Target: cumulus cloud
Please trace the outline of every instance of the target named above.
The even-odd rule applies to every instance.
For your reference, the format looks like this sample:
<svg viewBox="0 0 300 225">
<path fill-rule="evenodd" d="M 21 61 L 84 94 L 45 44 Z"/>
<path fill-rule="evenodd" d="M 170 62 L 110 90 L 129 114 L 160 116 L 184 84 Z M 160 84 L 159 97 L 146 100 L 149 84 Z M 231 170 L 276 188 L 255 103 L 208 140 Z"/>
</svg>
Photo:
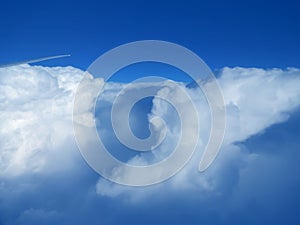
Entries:
<svg viewBox="0 0 300 225">
<path fill-rule="evenodd" d="M 78 83 L 82 77 L 83 72 L 77 69 L 71 67 L 57 68 L 50 68 L 37 66 L 33 67 L 27 65 L 0 69 L 0 105 L 1 109 L 0 114 L 1 121 L 0 134 L 1 138 L 0 145 L 1 150 L 0 157 L 1 176 L 10 176 L 19 175 L 28 172 L 38 172 L 44 169 L 51 164 L 50 160 L 58 159 L 62 159 L 70 150 L 69 146 L 74 145 L 73 141 L 72 126 L 72 112 L 74 91 Z M 57 164 L 55 168 L 59 168 L 63 169 L 64 165 Z"/>
<path fill-rule="evenodd" d="M 223 89 L 224 95 L 228 110 L 228 128 L 226 134 L 226 142 L 242 141 L 246 139 L 250 136 L 258 133 L 262 131 L 266 128 L 275 123 L 281 122 L 287 119 L 289 114 L 299 106 L 300 95 L 298 86 L 300 78 L 299 75 L 299 69 L 290 68 L 286 70 L 276 69 L 271 69 L 267 70 L 254 68 L 240 68 L 224 68 L 221 73 L 220 83 Z"/>
<path fill-rule="evenodd" d="M 250 137 L 263 131 L 274 124 L 284 121 L 288 118 L 290 113 L 300 105 L 300 91 L 298 87 L 300 83 L 300 70 L 292 68 L 286 70 L 276 69 L 267 70 L 254 68 L 238 68 L 225 68 L 220 71 L 220 75 L 218 80 L 222 88 L 223 93 L 227 110 L 227 127 L 221 154 L 211 169 L 202 174 L 197 172 L 197 164 L 201 156 L 203 148 L 209 137 L 208 135 L 210 115 L 204 106 L 206 101 L 200 93 L 195 88 L 187 89 L 194 102 L 199 110 L 201 129 L 205 131 L 200 134 L 200 145 L 191 163 L 169 182 L 162 185 L 175 190 L 191 188 L 190 189 L 210 190 L 215 191 L 223 173 L 221 170 L 226 170 L 228 163 L 244 164 L 252 159 L 255 155 L 249 154 L 241 150 L 235 143 L 241 142 L 246 140 Z M 167 118 L 167 123 L 172 130 L 177 126 L 175 130 L 179 131 L 178 125 L 170 113 L 170 106 L 158 98 L 153 101 L 153 114 Z M 112 187 L 106 180 L 100 179 L 97 188 L 99 194 L 114 196 L 123 192 L 128 193 L 134 189 L 121 186 Z M 178 135 L 174 135 L 169 141 L 162 144 L 161 149 L 173 149 L 170 145 L 177 141 Z M 171 96 L 177 96 L 175 99 L 181 100 L 180 96 L 176 95 L 176 88 L 167 93 Z M 157 158 L 161 159 L 166 157 L 165 151 L 158 151 Z M 131 162 L 141 160 L 142 156 L 133 159 Z M 149 192 L 158 188 L 159 187 L 150 187 Z M 137 199 L 137 191 L 133 190 L 134 195 Z M 125 172 L 124 176 L 131 176 Z M 142 197 L 145 195 L 143 190 Z"/>
<path fill-rule="evenodd" d="M 32 67 L 27 65 L 0 69 L 1 113 L 1 167 L 2 174 L 17 174 L 27 171 L 38 171 L 46 165 L 48 152 L 60 149 L 70 141 L 74 145 L 72 129 L 72 110 L 74 95 L 78 84 L 85 72 L 71 67 L 56 67 L 52 68 L 42 67 Z M 267 70 L 252 68 L 240 68 L 225 68 L 220 71 L 219 82 L 222 88 L 227 108 L 227 127 L 225 139 L 225 145 L 230 145 L 236 142 L 245 140 L 252 135 L 259 133 L 271 125 L 285 120 L 291 111 L 299 105 L 299 70 L 292 68 L 286 70 L 276 69 Z M 173 131 L 173 138 L 160 147 L 161 151 L 153 151 L 157 158 L 162 159 L 170 153 L 170 146 L 178 136 L 180 129 L 178 121 L 170 105 L 160 98 L 154 98 L 152 110 L 149 119 L 158 116 L 164 118 L 169 129 Z M 196 88 L 185 88 L 199 110 L 200 120 L 202 132 L 200 136 L 203 147 L 208 138 L 209 122 L 210 116 L 205 99 Z M 92 106 L 94 99 L 89 95 L 96 95 L 99 87 L 104 85 L 103 80 L 90 77 L 86 81 L 85 88 L 90 91 L 83 92 L 85 96 L 78 96 L 83 109 L 87 105 Z M 162 96 L 172 99 L 173 103 L 185 104 L 178 90 L 174 85 L 168 86 L 168 82 L 160 85 Z M 123 86 L 116 83 L 109 85 L 103 97 L 104 101 L 113 102 L 115 93 L 121 90 Z M 90 115 L 79 114 L 76 120 L 88 125 L 93 122 L 92 108 Z M 142 84 L 136 83 L 133 88 L 139 89 Z M 137 156 L 132 161 L 138 160 Z M 101 129 L 106 129 L 104 125 Z"/>
<path fill-rule="evenodd" d="M 92 186 L 87 185 L 85 194 L 90 196 L 93 189 L 100 196 L 116 197 L 127 195 L 132 200 L 139 200 L 156 193 L 160 195 L 169 195 L 187 192 L 196 194 L 202 201 L 208 195 L 213 194 L 218 195 L 231 192 L 234 187 L 246 188 L 248 182 L 239 178 L 240 174 L 253 174 L 254 162 L 258 161 L 261 166 L 266 159 L 258 152 L 252 153 L 244 149 L 239 143 L 243 142 L 255 135 L 263 132 L 270 126 L 287 120 L 290 114 L 300 106 L 300 69 L 290 68 L 285 70 L 277 69 L 238 68 L 222 68 L 218 77 L 224 96 L 227 112 L 227 123 L 226 134 L 220 154 L 210 168 L 202 174 L 198 172 L 198 164 L 204 147 L 209 137 L 207 132 L 210 128 L 210 115 L 205 98 L 198 88 L 181 86 L 188 93 L 199 110 L 199 119 L 201 127 L 199 147 L 191 161 L 180 173 L 169 180 L 161 184 L 140 189 L 126 187 L 114 184 L 101 178 L 97 181 L 92 179 Z M 22 178 L 33 176 L 37 174 L 41 177 L 51 174 L 62 174 L 67 171 L 74 176 L 78 174 L 78 162 L 74 159 L 78 153 L 73 132 L 72 118 L 74 95 L 78 84 L 84 75 L 84 71 L 71 67 L 46 67 L 25 65 L 0 69 L 0 175 L 0 197 L 3 202 L 13 202 L 18 206 L 18 201 L 8 194 L 16 183 L 19 189 L 18 193 L 25 193 L 43 187 L 29 184 L 24 185 Z M 130 164 L 149 164 L 160 160 L 169 155 L 177 140 L 180 126 L 173 108 L 160 98 L 154 97 L 151 110 L 148 116 L 148 120 L 156 116 L 163 117 L 171 131 L 166 140 L 151 156 L 144 154 L 134 156 L 129 159 Z M 105 85 L 106 89 L 102 98 L 99 115 L 110 109 L 114 96 L 124 85 L 116 83 L 104 83 L 102 79 L 91 77 L 86 84 L 89 90 L 94 91 L 101 86 Z M 54 220 L 61 215 L 54 205 L 45 209 L 41 209 L 37 206 L 19 208 L 18 223 L 25 223 L 33 218 L 46 218 L 50 217 Z M 174 101 L 178 100 L 184 107 L 185 103 L 178 94 L 177 89 L 164 83 L 159 91 Z M 108 143 L 112 140 L 112 130 L 108 118 L 100 123 L 100 135 L 102 130 Z M 92 114 L 82 114 L 78 111 L 77 120 L 81 125 L 89 127 L 94 118 Z M 90 96 L 81 96 L 80 102 L 86 107 L 92 104 Z M 5 213 L 10 209 L 2 202 L 0 206 Z M 48 185 L 57 185 L 57 179 Z M 134 88 L 138 89 L 141 84 L 137 83 Z M 155 128 L 162 127 L 159 123 Z M 238 195 L 243 197 L 245 192 Z M 13 185 L 9 186 L 10 181 Z"/>
</svg>

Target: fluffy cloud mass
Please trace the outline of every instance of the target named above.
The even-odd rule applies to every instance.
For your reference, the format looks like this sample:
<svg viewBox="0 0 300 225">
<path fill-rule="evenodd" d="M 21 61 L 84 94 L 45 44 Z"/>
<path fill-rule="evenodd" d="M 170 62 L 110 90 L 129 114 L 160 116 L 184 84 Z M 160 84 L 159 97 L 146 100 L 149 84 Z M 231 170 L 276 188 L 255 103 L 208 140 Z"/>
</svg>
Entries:
<svg viewBox="0 0 300 225">
<path fill-rule="evenodd" d="M 297 109 L 300 103 L 300 91 L 297 85 L 300 83 L 299 70 L 292 68 L 284 71 L 279 69 L 266 70 L 253 68 L 225 68 L 220 71 L 220 75 L 218 80 L 222 88 L 224 96 L 227 112 L 227 127 L 221 154 L 215 163 L 204 175 L 197 172 L 197 165 L 201 157 L 202 151 L 209 137 L 208 135 L 210 116 L 209 111 L 204 106 L 206 102 L 197 89 L 186 89 L 193 101 L 199 110 L 199 118 L 202 132 L 200 135 L 200 145 L 195 155 L 190 164 L 186 167 L 174 178 L 171 181 L 164 184 L 168 190 L 173 189 L 177 190 L 184 189 L 195 189 L 208 191 L 216 191 L 218 183 L 226 170 L 226 165 L 232 163 L 242 164 L 255 158 L 257 154 L 248 154 L 242 151 L 236 144 L 245 141 L 252 136 L 260 133 L 274 124 L 287 120 L 290 113 Z M 170 109 L 163 100 L 154 98 L 152 112 L 152 114 L 163 117 L 172 130 L 179 132 L 180 128 L 174 117 L 171 116 Z M 139 196 L 136 190 L 130 188 L 126 188 L 117 185 L 112 188 L 110 183 L 104 180 L 100 179 L 97 186 L 97 191 L 101 194 L 114 196 L 123 193 L 129 193 L 131 189 L 135 198 Z M 172 144 L 177 142 L 178 135 L 174 135 L 168 142 L 162 144 L 159 153 L 155 155 L 157 158 L 162 159 L 168 155 Z M 167 98 L 171 96 L 183 105 L 181 96 L 177 92 L 176 88 L 168 87 Z M 160 189 L 160 186 L 149 187 L 149 193 L 153 190 Z M 136 157 L 130 162 L 141 161 L 143 157 Z M 125 172 L 124 176 L 131 176 Z M 142 191 L 143 198 L 145 191 Z M 185 115 L 189 118 L 189 114 Z"/>
<path fill-rule="evenodd" d="M 0 86 L 1 128 L 0 132 L 1 138 L 1 154 L 0 158 L 1 176 L 14 176 L 29 172 L 30 173 L 39 172 L 49 165 L 51 160 L 55 160 L 68 153 L 63 151 L 70 151 L 69 145 L 72 144 L 72 123 L 71 125 L 74 89 L 82 76 L 83 72 L 77 69 L 69 67 L 61 68 L 32 67 L 27 66 L 14 67 L 1 69 L 0 72 L 1 81 Z M 65 166 L 61 161 L 62 165 L 58 164 L 56 166 L 61 168 Z"/>
<path fill-rule="evenodd" d="M 222 88 L 227 112 L 227 127 L 223 146 L 219 155 L 211 167 L 203 173 L 198 172 L 198 165 L 203 149 L 209 137 L 206 131 L 210 128 L 210 116 L 205 99 L 198 89 L 180 84 L 190 96 L 199 110 L 199 119 L 201 126 L 200 145 L 190 163 L 178 174 L 166 182 L 143 189 L 137 189 L 117 185 L 98 177 L 83 188 L 87 197 L 92 192 L 100 198 L 104 196 L 114 197 L 126 195 L 130 200 L 137 201 L 146 198 L 154 193 L 161 195 L 187 191 L 201 196 L 196 199 L 206 202 L 205 196 L 228 194 L 234 189 L 244 189 L 247 185 L 247 179 L 238 178 L 243 174 L 253 180 L 253 165 L 256 163 L 262 167 L 267 160 L 262 152 L 248 152 L 240 143 L 247 141 L 252 136 L 260 134 L 273 125 L 287 120 L 300 104 L 300 69 L 290 68 L 286 70 L 274 69 L 238 68 L 225 68 L 219 71 L 218 80 Z M 38 176 L 42 181 L 44 177 L 67 174 L 73 176 L 78 173 L 78 169 L 83 167 L 83 161 L 79 156 L 73 132 L 72 116 L 74 98 L 77 86 L 83 77 L 84 71 L 71 67 L 46 67 L 26 65 L 0 69 L 0 138 L 0 201 L 5 203 L 0 205 L 0 212 L 10 212 L 11 208 L 5 205 L 18 204 L 18 200 L 5 194 L 10 192 L 12 184 L 17 184 L 18 193 L 26 193 L 28 189 L 38 190 L 41 186 L 36 186 L 34 177 Z M 179 128 L 178 122 L 171 106 L 161 99 L 154 97 L 147 119 L 157 116 L 163 117 L 170 130 L 169 137 L 151 157 L 146 154 L 135 155 L 125 161 L 135 164 L 149 164 L 160 160 L 169 155 L 178 136 Z M 30 221 L 36 214 L 39 218 L 48 217 L 52 218 L 61 216 L 60 209 L 53 205 L 45 209 L 36 202 L 36 206 L 27 205 L 19 209 L 17 217 L 20 224 Z M 104 103 L 98 107 L 100 116 L 110 108 L 113 97 L 124 85 L 108 82 L 103 98 Z M 170 97 L 184 106 L 185 103 L 177 92 L 178 90 L 166 82 L 161 85 L 160 91 L 166 98 Z M 100 131 L 107 139 L 106 143 L 110 146 L 115 146 L 108 140 L 113 140 L 111 126 L 105 121 L 100 122 Z M 91 93 L 97 87 L 106 85 L 101 78 L 94 79 L 90 76 L 90 82 L 86 84 Z M 92 115 L 82 114 L 78 119 L 83 125 L 88 126 Z M 89 96 L 82 96 L 81 103 L 90 105 Z M 137 83 L 132 89 L 139 90 L 142 84 Z M 237 191 L 236 196 L 245 196 L 245 193 Z M 50 185 L 55 186 L 57 181 L 53 181 Z M 277 159 L 272 157 L 274 166 Z M 22 185 L 25 178 L 27 185 Z M 156 128 L 160 127 L 159 123 Z"/>
</svg>

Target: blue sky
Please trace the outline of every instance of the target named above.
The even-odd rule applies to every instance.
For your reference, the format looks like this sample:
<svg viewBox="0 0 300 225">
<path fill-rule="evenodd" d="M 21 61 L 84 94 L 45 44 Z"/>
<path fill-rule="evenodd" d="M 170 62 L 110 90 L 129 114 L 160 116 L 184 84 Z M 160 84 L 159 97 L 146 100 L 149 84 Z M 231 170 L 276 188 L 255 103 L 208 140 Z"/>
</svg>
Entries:
<svg viewBox="0 0 300 225">
<path fill-rule="evenodd" d="M 278 67 L 283 68 L 290 66 L 299 67 L 298 55 L 300 34 L 299 27 L 299 1 L 187 1 L 135 1 L 84 1 L 47 1 L 42 3 L 38 1 L 7 1 L 2 3 L 0 24 L 2 28 L 2 33 L 0 39 L 1 50 L 0 55 L 1 61 L 11 61 L 60 53 L 71 53 L 73 58 L 51 62 L 43 63 L 47 65 L 71 65 L 85 70 L 93 60 L 106 51 L 121 44 L 136 40 L 151 39 L 165 40 L 177 43 L 191 49 L 201 56 L 212 69 L 228 66 L 261 67 L 266 68 Z"/>
<path fill-rule="evenodd" d="M 21 66 L 0 69 L 0 225 L 81 224 L 125 225 L 144 224 L 154 225 L 176 224 L 233 225 L 300 224 L 300 154 L 299 150 L 300 108 L 300 63 L 299 59 L 300 45 L 300 3 L 296 1 L 100 1 L 54 1 L 8 1 L 1 3 L 0 14 L 0 64 L 51 55 L 70 53 L 71 57 L 36 63 L 41 67 Z M 185 46 L 199 55 L 216 74 L 223 90 L 228 114 L 227 129 L 223 147 L 217 159 L 207 171 L 198 174 L 197 168 L 201 153 L 199 149 L 188 165 L 179 174 L 163 183 L 147 187 L 136 188 L 117 185 L 102 178 L 89 167 L 78 150 L 73 134 L 72 111 L 75 88 L 87 68 L 98 56 L 111 49 L 125 43 L 145 39 L 155 39 L 169 41 Z M 162 75 L 180 81 L 189 81 L 183 73 L 175 68 L 153 63 L 146 63 L 128 67 L 120 71 L 114 83 L 107 83 L 107 92 L 102 102 L 98 103 L 96 115 L 100 117 L 99 134 L 103 134 L 104 142 L 114 150 L 110 152 L 125 161 L 133 156 L 132 152 L 126 153 L 127 148 L 122 148 L 112 132 L 108 113 L 112 103 L 110 97 L 123 87 L 119 82 L 128 82 L 144 73 Z M 134 106 L 131 117 L 132 121 L 140 121 L 132 128 L 138 137 L 148 136 L 148 115 L 164 115 L 175 130 L 177 125 L 170 111 L 170 106 L 164 105 L 157 99 L 147 99 Z M 204 100 L 196 94 L 194 89 L 186 87 L 193 100 L 199 104 Z M 157 160 L 169 153 L 163 152 L 151 157 Z M 208 120 L 204 112 L 204 130 Z M 44 66 L 62 66 L 59 68 L 49 68 Z"/>
</svg>

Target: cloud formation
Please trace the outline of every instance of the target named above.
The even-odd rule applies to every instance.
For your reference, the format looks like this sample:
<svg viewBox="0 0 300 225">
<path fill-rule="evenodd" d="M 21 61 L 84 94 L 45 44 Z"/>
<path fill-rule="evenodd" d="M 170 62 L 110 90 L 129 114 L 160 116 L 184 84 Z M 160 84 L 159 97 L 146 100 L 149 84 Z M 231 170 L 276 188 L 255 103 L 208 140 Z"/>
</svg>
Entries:
<svg viewBox="0 0 300 225">
<path fill-rule="evenodd" d="M 66 179 L 65 184 L 66 189 L 73 188 L 80 190 L 82 195 L 73 201 L 88 201 L 93 202 L 92 198 L 101 198 L 126 199 L 137 204 L 144 199 L 148 199 L 154 194 L 167 197 L 173 195 L 183 199 L 190 194 L 195 194 L 198 202 L 206 202 L 213 196 L 231 196 L 230 204 L 241 205 L 244 198 L 248 197 L 247 184 L 256 177 L 255 166 L 265 169 L 267 161 L 274 169 L 281 160 L 275 156 L 269 158 L 262 152 L 258 150 L 253 152 L 247 150 L 241 144 L 275 124 L 286 121 L 289 117 L 300 105 L 300 70 L 294 68 L 282 69 L 232 68 L 223 68 L 219 73 L 218 80 L 222 88 L 227 108 L 227 125 L 226 134 L 221 152 L 211 167 L 204 174 L 197 171 L 203 148 L 209 137 L 206 131 L 210 129 L 210 114 L 204 97 L 197 88 L 188 88 L 181 84 L 189 94 L 200 111 L 199 118 L 201 126 L 200 141 L 199 147 L 191 161 L 181 172 L 171 179 L 161 184 L 141 189 L 130 188 L 114 184 L 90 174 L 91 180 L 83 180 L 82 184 L 66 177 L 82 176 L 90 172 L 79 155 L 73 134 L 72 115 L 74 95 L 78 84 L 83 77 L 84 71 L 71 67 L 46 67 L 26 65 L 0 69 L 0 150 L 0 218 L 6 218 L 10 213 L 16 215 L 19 224 L 38 223 L 36 219 L 50 218 L 57 223 L 57 218 L 66 218 L 68 212 L 60 207 L 61 202 L 59 198 L 52 204 L 45 204 L 50 200 L 42 195 L 42 191 L 47 185 L 49 198 L 60 196 L 66 203 L 75 197 L 51 191 L 62 179 Z M 154 97 L 148 119 L 158 115 L 164 118 L 171 131 L 166 141 L 151 155 L 134 155 L 128 162 L 149 164 L 162 159 L 170 154 L 179 131 L 179 123 L 171 106 L 159 98 Z M 99 106 L 101 117 L 109 109 L 114 95 L 122 88 L 122 84 L 112 83 L 107 83 L 103 99 L 107 103 Z M 165 83 L 159 91 L 163 92 L 166 96 L 170 95 L 180 102 L 182 100 L 174 88 Z M 107 121 L 101 124 L 100 130 L 107 139 L 107 144 L 112 146 L 116 143 L 109 143 L 112 130 Z M 31 204 L 21 196 L 34 192 L 43 202 L 33 201 Z M 96 80 L 91 77 L 90 83 L 85 84 L 92 90 L 95 84 L 100 85 L 106 85 L 101 78 Z M 83 125 L 88 126 L 86 122 L 91 120 L 91 115 L 81 115 Z M 86 99 L 82 96 L 81 104 L 91 104 Z M 233 197 L 229 194 L 234 189 L 239 189 Z M 20 197 L 17 198 L 10 194 L 12 190 Z M 87 211 L 98 202 L 89 205 Z M 135 88 L 138 89 L 140 84 L 137 83 Z M 36 182 L 44 182 L 45 186 Z M 16 224 L 15 221 L 7 224 Z M 292 160 L 289 153 L 288 159 Z M 257 192 L 264 193 L 261 189 Z"/>
<path fill-rule="evenodd" d="M 215 183 L 220 181 L 221 170 L 227 170 L 226 164 L 234 162 L 238 164 L 249 161 L 254 155 L 244 153 L 237 147 L 236 143 L 245 141 L 250 137 L 263 131 L 274 124 L 284 121 L 288 118 L 289 114 L 299 106 L 300 102 L 300 91 L 298 87 L 300 80 L 298 69 L 279 70 L 281 69 L 266 70 L 253 68 L 248 69 L 244 68 L 224 68 L 220 73 L 219 82 L 222 88 L 226 104 L 227 112 L 227 127 L 222 150 L 223 152 L 215 164 L 203 175 L 197 172 L 197 164 L 200 160 L 203 148 L 209 138 L 208 133 L 210 126 L 210 115 L 207 109 L 205 100 L 197 88 L 187 89 L 196 106 L 199 110 L 199 118 L 202 132 L 200 136 L 200 145 L 191 163 L 173 179 L 164 185 L 169 186 L 167 189 L 173 188 L 177 190 L 185 188 L 216 191 Z M 159 160 L 163 159 L 174 149 L 171 144 L 177 142 L 180 125 L 171 114 L 171 106 L 159 98 L 154 98 L 152 112 L 153 116 L 159 116 L 164 118 L 170 129 L 176 131 L 172 138 L 168 141 L 162 144 L 158 153 L 154 153 Z M 131 188 L 126 188 L 117 185 L 113 189 L 111 184 L 104 180 L 100 179 L 97 188 L 98 193 L 101 194 L 114 196 L 123 192 L 130 193 Z M 177 89 L 173 87 L 168 87 L 165 98 L 172 98 L 184 105 L 180 95 L 177 94 Z M 135 161 L 144 161 L 142 156 L 133 158 L 130 163 L 135 163 Z M 130 173 L 124 172 L 123 176 L 127 176 L 130 180 Z M 137 197 L 137 191 L 133 190 L 134 196 Z M 187 113 L 186 117 L 191 117 Z M 155 189 L 160 187 L 152 187 Z"/>
<path fill-rule="evenodd" d="M 1 150 L 0 157 L 1 176 L 13 176 L 22 174 L 38 172 L 53 164 L 49 160 L 57 160 L 61 158 L 62 162 L 56 164 L 55 168 L 63 169 L 66 165 L 63 161 L 63 156 L 68 157 L 64 154 L 69 154 L 70 150 L 70 146 L 74 146 L 72 127 L 72 112 L 74 91 L 84 72 L 71 67 L 60 68 L 34 67 L 25 65 L 16 67 L 2 68 L 0 71 L 0 101 L 1 113 L 0 111 L 1 125 L 0 131 L 1 139 L 0 146 Z"/>
</svg>

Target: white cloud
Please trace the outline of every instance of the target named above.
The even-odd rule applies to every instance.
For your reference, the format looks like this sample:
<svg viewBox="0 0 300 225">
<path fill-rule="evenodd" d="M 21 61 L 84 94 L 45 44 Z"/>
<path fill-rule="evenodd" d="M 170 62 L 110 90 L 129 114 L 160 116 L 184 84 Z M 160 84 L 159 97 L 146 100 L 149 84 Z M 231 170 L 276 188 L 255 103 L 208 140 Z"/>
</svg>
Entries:
<svg viewBox="0 0 300 225">
<path fill-rule="evenodd" d="M 48 173 L 50 169 L 56 171 L 61 171 L 67 168 L 77 167 L 72 160 L 72 155 L 77 151 L 73 134 L 72 119 L 72 109 L 75 90 L 84 73 L 83 71 L 70 67 L 59 67 L 51 68 L 26 66 L 28 65 L 0 69 L 0 150 L 0 176 L 19 176 L 25 173 Z M 300 105 L 300 70 L 292 68 L 286 70 L 274 69 L 267 70 L 252 68 L 224 68 L 221 72 L 219 80 L 224 94 L 227 108 L 227 127 L 224 145 L 220 155 L 209 170 L 199 175 L 197 166 L 201 156 L 201 151 L 197 152 L 186 168 L 166 183 L 150 187 L 139 192 L 134 189 L 113 184 L 101 178 L 95 187 L 98 194 L 109 196 L 117 196 L 123 193 L 135 193 L 135 198 L 145 196 L 145 192 L 159 190 L 197 190 L 205 192 L 215 191 L 222 184 L 222 173 L 233 164 L 244 165 L 255 157 L 235 146 L 235 142 L 243 141 L 250 137 L 263 131 L 272 125 L 287 119 L 289 114 Z M 160 160 L 170 153 L 169 148 L 178 132 L 178 123 L 173 122 L 175 117 L 171 116 L 170 106 L 156 97 L 153 102 L 152 114 L 148 117 L 159 116 L 164 116 L 171 127 L 173 132 L 169 139 L 161 147 L 161 151 L 155 151 L 156 160 Z M 196 89 L 186 89 L 200 110 L 201 141 L 203 147 L 208 138 L 206 130 L 209 130 L 209 112 L 205 107 L 205 100 Z M 112 101 L 114 93 L 120 89 L 122 85 L 118 84 L 110 84 L 103 98 L 109 102 Z M 173 100 L 181 100 L 180 96 L 176 96 L 176 90 L 171 88 L 170 92 L 164 93 L 172 95 Z M 97 85 L 104 85 L 103 80 L 97 79 Z M 131 161 L 143 161 L 143 158 L 137 157 Z M 83 104 L 92 104 L 83 99 Z M 87 119 L 82 119 L 83 125 Z"/>
<path fill-rule="evenodd" d="M 256 157 L 256 155 L 247 153 L 235 145 L 236 142 L 244 141 L 253 135 L 260 133 L 272 125 L 286 120 L 291 112 L 297 108 L 300 104 L 300 70 L 292 68 L 285 70 L 275 69 L 267 70 L 252 68 L 224 68 L 220 73 L 219 82 L 223 91 L 227 109 L 227 128 L 223 147 L 220 155 L 214 163 L 212 167 L 204 173 L 197 172 L 197 166 L 201 157 L 201 149 L 208 139 L 207 132 L 201 133 L 200 138 L 202 144 L 189 164 L 177 175 L 169 182 L 162 184 L 162 189 L 156 186 L 148 188 L 149 192 L 157 189 L 166 190 L 175 189 L 173 190 L 197 189 L 200 191 L 215 191 L 221 185 L 223 170 L 227 170 L 230 164 L 239 164 L 243 165 Z M 115 185 L 108 184 L 108 181 L 100 179 L 97 188 L 98 193 L 104 195 L 112 196 L 123 193 L 132 193 L 132 199 L 139 198 L 138 191 L 131 188 Z M 203 107 L 205 101 L 202 96 L 197 93 L 195 89 L 188 90 L 199 110 L 201 129 L 205 131 L 209 130 L 209 114 Z M 155 99 L 152 113 L 159 116 L 170 114 L 170 109 L 161 99 Z M 177 142 L 177 137 L 175 134 L 175 138 L 165 143 L 160 147 L 163 149 L 170 149 L 170 143 Z M 173 128 L 179 125 L 170 116 L 167 124 Z M 165 151 L 159 151 L 156 157 L 160 159 L 166 156 Z M 132 161 L 141 160 L 141 157 L 136 157 Z M 140 197 L 146 196 L 143 189 Z M 169 95 L 176 96 L 173 90 Z M 180 102 L 180 96 L 177 97 Z M 130 174 L 123 174 L 129 176 Z"/>
<path fill-rule="evenodd" d="M 57 68 L 35 67 L 25 65 L 0 69 L 0 117 L 1 121 L 0 134 L 1 138 L 0 145 L 0 175 L 5 176 L 17 175 L 29 172 L 37 172 L 50 165 L 54 162 L 49 162 L 52 156 L 57 159 L 63 158 L 70 150 L 68 146 L 73 144 L 72 123 L 72 108 L 74 91 L 84 72 L 71 67 Z M 62 168 L 67 165 L 56 165 L 53 169 L 58 168 Z"/>
<path fill-rule="evenodd" d="M 298 87 L 300 80 L 300 70 L 292 68 L 286 70 L 276 69 L 267 70 L 254 68 L 238 68 L 224 68 L 221 72 L 221 77 L 219 81 L 223 89 L 224 95 L 228 110 L 228 126 L 226 138 L 227 143 L 238 141 L 242 141 L 246 139 L 250 136 L 258 133 L 273 124 L 286 120 L 290 112 L 299 106 L 300 96 L 300 91 Z"/>
</svg>

